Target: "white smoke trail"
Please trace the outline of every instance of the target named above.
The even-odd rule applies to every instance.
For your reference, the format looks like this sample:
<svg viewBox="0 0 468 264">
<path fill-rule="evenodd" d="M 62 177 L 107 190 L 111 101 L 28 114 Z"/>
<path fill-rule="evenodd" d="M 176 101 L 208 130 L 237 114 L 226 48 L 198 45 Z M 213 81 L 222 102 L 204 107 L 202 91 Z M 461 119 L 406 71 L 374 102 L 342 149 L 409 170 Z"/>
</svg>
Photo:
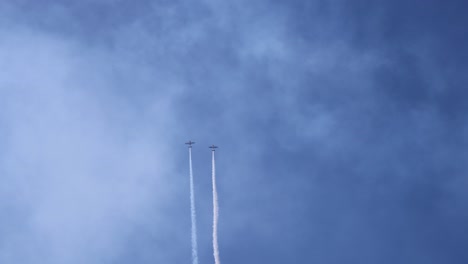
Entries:
<svg viewBox="0 0 468 264">
<path fill-rule="evenodd" d="M 213 196 L 213 251 L 215 262 L 215 264 L 220 264 L 219 252 L 218 241 L 217 229 L 218 225 L 219 210 L 218 205 L 218 199 L 216 187 L 215 166 L 215 151 L 212 151 L 212 174 Z"/>
<path fill-rule="evenodd" d="M 192 165 L 192 159 L 191 148 L 189 148 L 189 164 L 190 170 L 189 168 L 190 174 L 190 192 L 191 214 L 191 233 L 192 255 L 192 264 L 198 264 L 198 251 L 197 238 L 196 217 L 195 201 L 194 188 L 194 183 Z"/>
</svg>

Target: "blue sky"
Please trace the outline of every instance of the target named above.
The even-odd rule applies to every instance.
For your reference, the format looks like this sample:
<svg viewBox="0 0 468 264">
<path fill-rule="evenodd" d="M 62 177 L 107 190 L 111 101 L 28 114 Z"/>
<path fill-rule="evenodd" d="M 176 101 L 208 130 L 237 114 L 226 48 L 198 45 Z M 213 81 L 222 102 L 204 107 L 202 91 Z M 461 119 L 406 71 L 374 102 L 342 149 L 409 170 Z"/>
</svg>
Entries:
<svg viewBox="0 0 468 264">
<path fill-rule="evenodd" d="M 466 5 L 463 1 L 298 1 L 239 0 L 231 3 L 212 0 L 138 1 L 111 0 L 53 1 L 1 1 L 0 7 L 0 262 L 25 264 L 191 263 L 188 158 L 184 142 L 191 139 L 197 142 L 193 150 L 200 263 L 213 263 L 211 242 L 212 206 L 209 144 L 217 144 L 217 170 L 220 211 L 219 241 L 221 263 L 320 263 L 324 264 L 409 263 L 413 264 L 468 263 L 467 123 L 468 49 Z"/>
</svg>

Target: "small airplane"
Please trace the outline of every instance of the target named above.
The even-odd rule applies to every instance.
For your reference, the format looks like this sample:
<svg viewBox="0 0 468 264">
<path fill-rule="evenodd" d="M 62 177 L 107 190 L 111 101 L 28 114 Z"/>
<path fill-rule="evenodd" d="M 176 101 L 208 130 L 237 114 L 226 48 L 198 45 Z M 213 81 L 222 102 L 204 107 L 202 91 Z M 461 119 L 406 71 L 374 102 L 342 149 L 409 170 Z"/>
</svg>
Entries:
<svg viewBox="0 0 468 264">
<path fill-rule="evenodd" d="M 190 140 L 191 141 L 189 141 L 184 144 L 189 145 L 189 148 L 192 148 L 192 145 L 196 143 L 194 142 Z"/>
<path fill-rule="evenodd" d="M 213 150 L 211 151 L 215 151 L 215 149 L 219 147 L 216 147 L 218 146 L 212 145 L 208 147 L 211 149 Z"/>
</svg>

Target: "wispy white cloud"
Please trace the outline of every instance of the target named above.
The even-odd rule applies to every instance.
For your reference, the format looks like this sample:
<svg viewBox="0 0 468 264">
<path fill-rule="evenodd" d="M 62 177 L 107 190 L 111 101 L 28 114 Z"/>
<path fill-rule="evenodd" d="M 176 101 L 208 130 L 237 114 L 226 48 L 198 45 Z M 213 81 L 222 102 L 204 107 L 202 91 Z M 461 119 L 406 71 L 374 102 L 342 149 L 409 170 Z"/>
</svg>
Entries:
<svg viewBox="0 0 468 264">
<path fill-rule="evenodd" d="M 79 44 L 67 41 L 54 36 L 25 30 L 10 32 L 3 30 L 0 57 L 1 76 L 0 93 L 2 103 L 0 119 L 2 134 L 6 136 L 0 157 L 2 168 L 1 189 L 2 207 L 14 208 L 11 216 L 4 215 L 0 261 L 11 263 L 37 263 L 38 259 L 46 263 L 106 263 L 120 256 L 127 236 L 131 235 L 132 227 L 146 221 L 141 217 L 155 211 L 167 203 L 170 186 L 167 179 L 173 172 L 172 157 L 165 154 L 168 146 L 167 137 L 170 133 L 170 102 L 163 89 L 148 102 L 144 112 L 131 106 L 124 95 L 109 93 L 121 89 L 112 77 L 129 73 L 113 67 L 112 62 L 118 62 L 124 69 L 144 67 L 116 59 L 110 61 L 105 51 L 89 50 Z M 142 85 L 147 81 L 134 78 L 134 85 Z M 9 217 L 18 221 L 8 221 Z M 146 123 L 151 118 L 151 124 Z"/>
</svg>

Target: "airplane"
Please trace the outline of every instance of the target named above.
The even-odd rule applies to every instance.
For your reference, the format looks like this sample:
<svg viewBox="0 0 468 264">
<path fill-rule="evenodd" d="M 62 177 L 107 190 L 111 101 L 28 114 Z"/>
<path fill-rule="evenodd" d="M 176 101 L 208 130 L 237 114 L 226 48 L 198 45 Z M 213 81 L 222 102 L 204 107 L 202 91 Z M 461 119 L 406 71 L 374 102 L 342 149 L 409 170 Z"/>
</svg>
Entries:
<svg viewBox="0 0 468 264">
<path fill-rule="evenodd" d="M 217 149 L 218 147 L 214 145 L 212 145 L 208 147 L 212 149 L 212 151 L 215 151 L 216 147 Z"/>
<path fill-rule="evenodd" d="M 184 144 L 189 145 L 189 148 L 192 148 L 192 145 L 196 143 L 190 140 Z"/>
</svg>

